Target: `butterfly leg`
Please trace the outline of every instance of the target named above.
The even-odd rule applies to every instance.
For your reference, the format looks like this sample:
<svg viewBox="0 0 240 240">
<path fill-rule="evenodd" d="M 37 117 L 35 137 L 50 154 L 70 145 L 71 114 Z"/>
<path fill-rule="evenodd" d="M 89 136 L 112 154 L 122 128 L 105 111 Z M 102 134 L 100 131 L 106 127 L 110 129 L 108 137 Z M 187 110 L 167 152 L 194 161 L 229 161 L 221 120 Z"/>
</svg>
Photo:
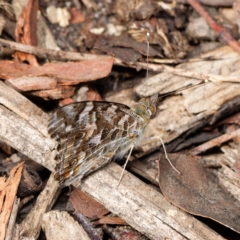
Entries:
<svg viewBox="0 0 240 240">
<path fill-rule="evenodd" d="M 175 171 L 179 174 L 181 173 L 174 167 L 172 163 L 168 157 L 164 143 L 160 137 L 157 138 L 160 140 L 160 141 L 163 147 L 164 152 L 165 156 L 169 163 Z"/>
<path fill-rule="evenodd" d="M 127 165 L 129 159 L 131 155 L 132 151 L 134 147 L 134 145 L 132 145 L 129 152 L 127 159 L 123 167 L 123 169 L 119 180 L 117 186 L 118 187 L 120 183 L 123 176 L 123 174 Z"/>
<path fill-rule="evenodd" d="M 159 140 L 163 148 L 165 156 L 167 160 L 174 170 L 179 174 L 181 173 L 175 168 L 177 167 L 174 167 L 171 161 L 168 157 L 164 142 L 163 141 L 160 137 L 154 136 L 156 137 L 150 137 L 149 139 L 145 139 L 145 141 L 148 140 L 153 140 L 154 139 Z"/>
</svg>

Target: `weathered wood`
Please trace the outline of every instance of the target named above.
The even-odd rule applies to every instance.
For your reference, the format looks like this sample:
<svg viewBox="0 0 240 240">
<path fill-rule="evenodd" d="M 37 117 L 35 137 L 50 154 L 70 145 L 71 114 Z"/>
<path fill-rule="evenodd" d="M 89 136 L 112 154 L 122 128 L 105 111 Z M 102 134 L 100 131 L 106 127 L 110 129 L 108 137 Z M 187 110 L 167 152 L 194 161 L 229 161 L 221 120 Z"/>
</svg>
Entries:
<svg viewBox="0 0 240 240">
<path fill-rule="evenodd" d="M 7 228 L 15 200 L 19 183 L 21 178 L 21 174 L 23 166 L 23 163 L 20 163 L 12 169 L 10 173 L 10 175 L 6 180 L 6 177 L 0 177 L 0 228 L 0 240 L 4 240 L 6 235 L 7 229 Z"/>
<path fill-rule="evenodd" d="M 39 236 L 41 228 L 41 224 L 42 220 L 44 214 L 49 211 L 55 202 L 61 190 L 59 185 L 57 181 L 53 178 L 53 174 L 52 174 L 49 179 L 43 191 L 40 193 L 34 206 L 22 222 L 15 228 L 14 237 L 13 239 L 16 240 L 21 239 L 21 237 L 28 237 L 35 239 Z"/>
<path fill-rule="evenodd" d="M 18 210 L 20 203 L 20 198 L 17 198 L 16 196 L 14 203 L 11 214 L 8 225 L 6 235 L 5 240 L 11 240 L 13 239 L 13 235 L 15 224 L 15 223 L 17 216 Z"/>
<path fill-rule="evenodd" d="M 77 239 L 86 240 L 90 240 L 90 239 L 85 231 L 82 227 L 82 226 L 77 223 L 67 212 L 54 211 L 50 211 L 50 212 L 44 214 L 43 219 L 41 225 L 47 239 L 52 240 L 59 240 L 59 236 L 61 236 L 61 239 L 75 240 Z"/>
<path fill-rule="evenodd" d="M 1 81 L 0 82 L 0 104 L 4 105 L 7 108 L 14 112 L 18 115 L 24 119 L 31 125 L 35 128 L 45 136 L 48 136 L 47 126 L 48 120 L 48 115 L 26 98 L 22 95 L 10 87 L 5 84 Z M 2 126 L 5 122 L 0 121 L 0 123 Z"/>
<path fill-rule="evenodd" d="M 32 126 L 28 121 L 17 114 L 9 110 L 2 106 L 0 106 L 0 140 L 8 144 L 31 159 L 37 162 L 52 171 L 54 170 L 54 162 L 49 160 L 49 158 L 53 160 L 54 154 L 52 151 L 56 145 L 56 142 L 48 137 L 44 136 L 40 131 Z"/>
<path fill-rule="evenodd" d="M 186 86 L 195 85 L 204 80 L 209 80 L 203 76 L 205 75 L 214 76 L 215 81 L 208 81 L 207 83 L 182 91 L 180 95 L 165 99 L 160 102 L 159 107 L 160 112 L 153 120 L 147 132 L 147 137 L 153 135 L 161 137 L 165 143 L 169 142 L 176 138 L 186 131 L 196 126 L 210 116 L 216 113 L 219 108 L 225 103 L 239 96 L 240 90 L 239 64 L 240 55 L 229 47 L 226 46 L 203 55 L 202 56 L 203 60 L 201 61 L 191 62 L 179 64 L 173 72 L 162 72 L 148 79 L 147 83 L 145 82 L 135 88 L 137 94 L 141 96 L 152 95 L 156 93 L 165 94 Z M 120 97 L 124 94 L 119 90 L 118 93 L 113 97 L 125 104 L 126 99 Z M 108 100 L 115 100 L 112 98 L 108 98 Z M 215 60 L 208 60 L 210 59 L 217 59 Z"/>
</svg>

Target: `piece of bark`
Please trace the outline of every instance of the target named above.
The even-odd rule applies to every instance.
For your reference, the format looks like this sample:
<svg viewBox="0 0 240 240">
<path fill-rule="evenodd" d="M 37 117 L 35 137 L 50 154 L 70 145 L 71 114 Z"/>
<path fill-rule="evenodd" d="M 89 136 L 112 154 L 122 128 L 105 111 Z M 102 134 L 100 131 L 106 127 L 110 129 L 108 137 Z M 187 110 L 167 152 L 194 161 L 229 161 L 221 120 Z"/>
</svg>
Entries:
<svg viewBox="0 0 240 240">
<path fill-rule="evenodd" d="M 69 52 L 56 50 L 41 48 L 36 47 L 24 44 L 18 43 L 0 38 L 0 46 L 3 46 L 10 49 L 28 53 L 33 54 L 39 57 L 54 59 L 60 60 L 75 61 L 91 60 L 102 59 L 109 59 L 109 56 L 103 55 L 89 54 L 85 54 L 74 52 Z M 121 64 L 121 62 L 119 59 L 113 58 L 115 63 Z"/>
<path fill-rule="evenodd" d="M 158 176 L 157 161 L 145 162 L 137 160 L 133 160 L 135 161 L 130 161 L 127 166 L 127 168 L 131 170 L 131 172 L 133 172 L 142 177 L 150 182 L 155 185 L 158 186 Z M 155 160 L 156 160 L 160 157 L 159 153 Z"/>
<path fill-rule="evenodd" d="M 126 222 L 119 217 L 105 216 L 107 217 L 104 217 L 100 219 L 99 220 L 94 222 L 94 224 L 98 225 L 99 224 L 119 225 L 129 225 Z"/>
<path fill-rule="evenodd" d="M 37 13 L 39 6 L 39 1 L 30 0 L 28 1 L 27 1 L 26 5 L 22 11 L 20 16 L 18 17 L 16 26 L 15 31 L 15 37 L 17 42 L 24 43 L 34 46 L 37 46 L 37 36 L 36 32 L 37 20 Z M 23 53 L 21 52 L 16 52 L 14 55 L 22 61 L 28 60 L 27 61 L 32 65 L 38 66 L 38 63 L 35 55 Z"/>
<path fill-rule="evenodd" d="M 27 156 L 31 159 L 48 168 L 50 171 L 54 171 L 54 162 L 48 161 L 48 159 L 53 159 L 55 153 L 53 150 L 56 146 L 56 142 L 48 137 L 48 132 L 47 128 L 48 122 L 48 115 L 19 93 L 13 89 L 7 86 L 2 82 L 0 80 L 0 103 L 4 106 L 0 106 L 0 140 L 8 144 L 19 151 Z"/>
<path fill-rule="evenodd" d="M 16 226 L 14 234 L 14 240 L 21 239 L 21 237 L 25 237 L 37 239 L 40 233 L 41 227 L 41 222 L 44 214 L 50 210 L 55 202 L 59 194 L 61 189 L 58 182 L 54 179 L 53 174 L 52 174 L 49 179 L 43 191 L 40 193 L 34 206 L 28 214 L 21 223 L 17 226 Z"/>
<path fill-rule="evenodd" d="M 38 11 L 37 16 L 37 31 L 38 47 L 45 48 L 47 48 L 53 50 L 59 51 L 60 49 L 57 44 L 56 41 L 55 37 L 54 37 L 46 18 L 42 15 L 40 11 Z"/>
<path fill-rule="evenodd" d="M 15 198 L 14 204 L 12 210 L 8 225 L 6 235 L 5 240 L 12 240 L 12 237 L 14 229 L 15 223 L 17 216 L 20 203 L 20 198 Z"/>
<path fill-rule="evenodd" d="M 87 234 L 84 230 L 81 225 L 80 225 L 66 212 L 55 211 L 51 211 L 49 212 L 44 214 L 43 219 L 41 225 L 47 239 L 55 240 L 59 240 L 59 238 L 64 239 L 73 240 L 77 239 L 86 240 L 90 240 L 90 239 Z"/>
<path fill-rule="evenodd" d="M 124 220 L 139 231 L 151 239 L 167 238 L 182 239 L 223 239 L 220 236 L 190 215 L 173 206 L 157 191 L 148 186 L 138 179 L 125 172 L 123 179 L 119 187 L 116 188 L 122 169 L 114 163 L 110 165 L 94 174 L 90 175 L 81 185 L 82 190 L 93 197 L 114 213 L 117 214 Z M 51 139 L 45 136 L 31 126 L 29 122 L 16 114 L 3 107 L 1 109 L 4 114 L 0 114 L 0 123 L 5 120 L 5 130 L 0 129 L 0 136 L 0 140 L 7 141 L 14 147 L 18 146 L 18 150 L 42 165 L 53 171 L 55 163 L 54 158 L 55 153 L 54 150 L 55 142 Z M 31 221 L 34 215 L 29 215 L 25 221 L 25 232 L 31 233 L 33 225 Z M 49 193 L 53 194 L 52 190 L 48 191 L 43 190 L 42 194 L 46 193 L 44 199 L 49 199 Z M 18 107 L 25 109 L 21 106 L 13 104 L 12 108 Z M 17 99 L 20 94 L 13 90 Z M 15 227 L 19 232 L 23 232 L 19 227 Z M 11 133 L 14 128 L 14 133 L 6 135 L 7 131 Z M 76 178 L 76 185 L 79 185 L 79 181 Z M 19 144 L 19 142 L 25 142 L 25 144 Z M 34 209 L 38 209 L 38 203 Z M 40 214 L 37 210 L 34 214 Z M 24 128 L 24 132 L 19 130 Z M 32 129 L 29 133 L 28 129 Z M 0 125 L 1 129 L 4 126 Z M 47 129 L 47 125 L 44 127 Z M 28 140 L 26 143 L 26 137 Z M 30 151 L 27 149 L 33 149 Z"/>
<path fill-rule="evenodd" d="M 59 62 L 51 63 L 47 63 L 41 66 L 33 66 L 21 63 L 17 64 L 11 61 L 0 61 L 0 77 L 4 79 L 15 78 L 22 78 L 23 76 L 34 77 L 46 76 L 56 78 L 59 85 L 75 85 L 81 82 L 86 82 L 91 81 L 105 77 L 110 73 L 112 68 L 113 62 L 113 58 L 109 57 L 104 59 L 100 58 L 95 60 L 91 60 L 78 62 L 67 62 L 63 63 Z"/>
<path fill-rule="evenodd" d="M 21 178 L 21 174 L 23 165 L 23 162 L 19 164 L 14 168 L 13 168 L 8 179 L 4 178 L 6 177 L 1 177 L 0 180 L 0 204 L 1 208 L 0 213 L 0 239 L 3 240 L 5 239 L 5 236 L 10 216 L 16 195 L 19 182 Z"/>
<path fill-rule="evenodd" d="M 52 89 L 56 87 L 57 85 L 57 81 L 55 78 L 43 76 L 34 77 L 32 76 L 21 76 L 23 77 L 8 79 L 6 82 L 5 80 L 6 84 L 11 86 L 18 91 L 28 91 L 39 90 Z"/>
<path fill-rule="evenodd" d="M 40 177 L 37 172 L 33 169 L 26 165 L 24 165 L 24 168 L 23 168 L 21 180 L 18 189 L 18 193 L 17 195 L 22 198 L 30 196 L 34 194 L 35 194 L 41 190 L 42 190 L 42 181 Z"/>
<path fill-rule="evenodd" d="M 0 81 L 0 104 L 11 110 L 11 111 L 15 113 L 20 117 L 27 121 L 32 127 L 36 128 L 39 132 L 45 136 L 48 136 L 48 132 L 46 127 L 48 123 L 48 115 L 26 98 L 7 85 Z"/>
<path fill-rule="evenodd" d="M 46 90 L 36 91 L 29 92 L 30 95 L 40 97 L 44 99 L 55 99 L 53 100 L 59 99 L 63 99 L 68 98 L 74 95 L 75 91 L 75 87 L 71 86 L 60 86 L 62 87 L 57 87 L 53 89 Z"/>
<path fill-rule="evenodd" d="M 206 151 L 216 146 L 218 146 L 222 144 L 222 143 L 230 140 L 234 138 L 234 137 L 238 137 L 240 134 L 240 129 L 236 130 L 231 131 L 233 132 L 227 133 L 226 133 L 205 143 L 202 144 L 195 148 L 191 150 L 191 154 L 194 156 Z"/>
<path fill-rule="evenodd" d="M 49 159 L 52 159 L 55 153 L 52 151 L 56 145 L 56 142 L 48 137 L 45 137 L 40 131 L 29 124 L 30 123 L 18 115 L 14 113 L 2 106 L 0 106 L 0 140 L 5 142 L 31 159 L 46 167 L 51 171 L 54 171 L 54 162 L 49 161 Z M 47 126 L 45 126 L 45 130 L 47 130 Z"/>
<path fill-rule="evenodd" d="M 76 210 L 73 214 L 74 219 L 80 224 L 87 233 L 90 238 L 96 240 L 100 240 L 102 239 L 101 235 L 102 235 L 100 230 L 99 233 L 95 227 L 94 229 L 93 223 L 85 216 L 80 212 L 76 212 Z"/>
</svg>

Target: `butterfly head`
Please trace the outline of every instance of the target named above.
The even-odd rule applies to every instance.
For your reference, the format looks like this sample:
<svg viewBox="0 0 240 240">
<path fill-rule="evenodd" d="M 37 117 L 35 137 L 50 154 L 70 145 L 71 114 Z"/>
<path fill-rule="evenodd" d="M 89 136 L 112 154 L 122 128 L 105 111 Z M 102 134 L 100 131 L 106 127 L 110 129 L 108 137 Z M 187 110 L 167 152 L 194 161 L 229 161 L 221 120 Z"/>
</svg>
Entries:
<svg viewBox="0 0 240 240">
<path fill-rule="evenodd" d="M 158 98 L 158 94 L 156 94 L 151 97 L 142 98 L 134 108 L 135 112 L 145 120 L 149 120 L 155 113 L 156 111 L 156 106 Z"/>
</svg>

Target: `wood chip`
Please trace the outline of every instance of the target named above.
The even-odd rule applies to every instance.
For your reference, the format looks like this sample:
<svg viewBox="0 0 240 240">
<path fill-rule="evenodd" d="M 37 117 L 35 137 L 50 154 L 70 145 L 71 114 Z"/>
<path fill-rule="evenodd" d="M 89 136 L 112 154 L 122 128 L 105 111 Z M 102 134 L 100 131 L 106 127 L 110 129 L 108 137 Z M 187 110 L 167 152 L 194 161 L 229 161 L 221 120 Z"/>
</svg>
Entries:
<svg viewBox="0 0 240 240">
<path fill-rule="evenodd" d="M 51 211 L 45 214 L 44 213 L 43 219 L 41 225 L 45 234 L 47 239 L 56 240 L 63 239 L 74 240 L 78 239 L 85 240 L 90 240 L 90 239 L 87 234 L 84 230 L 81 225 L 80 225 L 66 212 L 55 211 Z"/>
</svg>

